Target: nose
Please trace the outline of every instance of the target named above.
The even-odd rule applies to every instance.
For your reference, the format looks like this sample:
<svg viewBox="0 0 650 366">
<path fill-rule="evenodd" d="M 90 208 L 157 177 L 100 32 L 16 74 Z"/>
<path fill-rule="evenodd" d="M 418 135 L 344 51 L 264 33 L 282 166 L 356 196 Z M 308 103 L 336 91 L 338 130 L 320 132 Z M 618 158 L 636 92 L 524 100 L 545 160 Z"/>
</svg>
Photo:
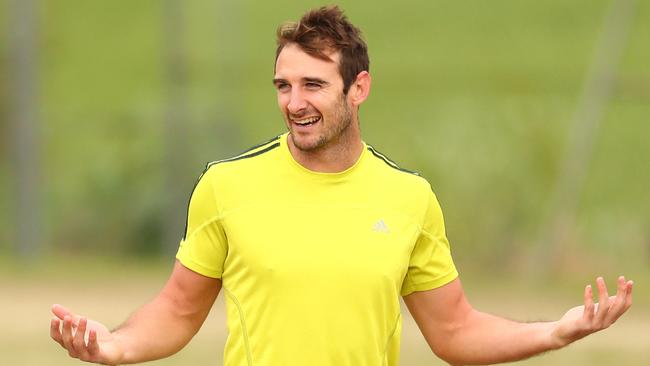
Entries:
<svg viewBox="0 0 650 366">
<path fill-rule="evenodd" d="M 292 89 L 289 102 L 287 106 L 289 113 L 294 114 L 299 114 L 302 110 L 306 109 L 307 104 L 300 91 L 296 88 Z"/>
</svg>

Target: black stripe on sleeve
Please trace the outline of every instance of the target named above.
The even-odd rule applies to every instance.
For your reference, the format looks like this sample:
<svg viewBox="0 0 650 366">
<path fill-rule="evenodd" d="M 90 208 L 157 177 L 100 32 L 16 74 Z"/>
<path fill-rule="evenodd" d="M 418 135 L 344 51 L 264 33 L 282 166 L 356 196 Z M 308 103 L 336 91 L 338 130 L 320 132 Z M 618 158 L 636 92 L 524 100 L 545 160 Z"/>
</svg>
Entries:
<svg viewBox="0 0 650 366">
<path fill-rule="evenodd" d="M 274 141 L 279 139 L 280 136 L 278 136 L 262 144 L 260 144 L 249 149 L 237 156 L 230 158 L 213 162 L 207 164 L 206 167 L 197 180 L 193 188 L 189 198 L 187 206 L 187 210 L 183 240 L 186 240 L 188 234 L 189 218 L 189 212 L 191 200 L 195 190 L 198 185 L 200 181 L 209 169 L 213 166 L 222 163 L 235 161 L 254 157 L 262 154 L 272 150 L 280 146 L 280 142 L 275 143 L 266 147 L 266 148 L 247 154 L 247 152 L 252 151 L 258 148 L 268 144 Z"/>
<path fill-rule="evenodd" d="M 263 149 L 247 154 L 245 153 L 235 157 L 218 161 L 210 165 L 213 165 L 226 162 L 230 162 L 249 158 L 260 155 L 276 148 L 280 146 L 280 142 L 277 142 L 277 143 L 270 145 Z"/>
<path fill-rule="evenodd" d="M 419 176 L 419 173 L 405 169 L 400 167 L 394 162 L 378 151 L 374 148 L 372 146 L 368 145 L 367 149 L 376 157 L 383 161 L 385 163 L 392 168 L 393 168 L 400 171 L 418 176 Z"/>
<path fill-rule="evenodd" d="M 188 231 L 189 212 L 191 200 L 195 190 L 201 180 L 207 171 L 212 165 L 208 164 L 204 170 L 196 181 L 192 190 L 189 197 L 187 205 L 186 215 L 185 228 L 183 232 L 183 235 L 182 240 L 185 241 L 187 237 Z"/>
<path fill-rule="evenodd" d="M 251 151 L 259 148 L 266 145 L 271 143 L 277 140 L 279 140 L 282 135 L 278 135 L 267 141 L 260 144 L 254 146 L 248 149 L 237 155 L 238 156 L 244 155 L 245 154 Z"/>
</svg>

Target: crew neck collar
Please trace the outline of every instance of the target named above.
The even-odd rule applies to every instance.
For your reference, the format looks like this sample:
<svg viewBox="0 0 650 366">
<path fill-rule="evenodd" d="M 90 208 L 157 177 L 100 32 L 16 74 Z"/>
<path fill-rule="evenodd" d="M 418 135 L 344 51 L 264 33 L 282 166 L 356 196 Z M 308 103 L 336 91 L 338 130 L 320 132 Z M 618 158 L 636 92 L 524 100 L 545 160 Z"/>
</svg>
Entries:
<svg viewBox="0 0 650 366">
<path fill-rule="evenodd" d="M 285 132 L 280 139 L 282 154 L 290 161 L 291 165 L 300 171 L 313 176 L 318 176 L 328 178 L 344 177 L 349 175 L 356 171 L 365 159 L 367 148 L 366 142 L 362 141 L 363 148 L 360 155 L 354 164 L 343 171 L 337 172 L 322 172 L 314 171 L 301 165 L 293 156 L 289 148 L 288 139 L 289 132 Z"/>
</svg>

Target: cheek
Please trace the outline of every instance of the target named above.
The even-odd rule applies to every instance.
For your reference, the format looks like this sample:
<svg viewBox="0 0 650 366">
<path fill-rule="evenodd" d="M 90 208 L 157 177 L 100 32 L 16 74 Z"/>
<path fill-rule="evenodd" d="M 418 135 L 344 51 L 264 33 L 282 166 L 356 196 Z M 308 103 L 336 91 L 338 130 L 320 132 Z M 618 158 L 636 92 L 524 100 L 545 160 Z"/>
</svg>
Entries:
<svg viewBox="0 0 650 366">
<path fill-rule="evenodd" d="M 313 110 L 319 113 L 326 113 L 328 104 L 327 100 L 325 98 L 317 97 L 307 98 L 306 101 L 307 105 Z"/>
</svg>

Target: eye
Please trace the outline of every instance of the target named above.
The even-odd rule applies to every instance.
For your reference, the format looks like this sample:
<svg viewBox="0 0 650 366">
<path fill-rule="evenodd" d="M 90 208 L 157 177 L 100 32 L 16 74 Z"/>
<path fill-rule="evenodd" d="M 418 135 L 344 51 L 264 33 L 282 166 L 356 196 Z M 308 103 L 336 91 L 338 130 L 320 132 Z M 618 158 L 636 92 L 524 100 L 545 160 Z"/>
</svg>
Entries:
<svg viewBox="0 0 650 366">
<path fill-rule="evenodd" d="M 280 92 L 284 92 L 289 90 L 290 89 L 290 85 L 286 83 L 278 83 L 275 85 L 277 90 Z"/>
<path fill-rule="evenodd" d="M 320 89 L 321 85 L 317 83 L 313 82 L 309 82 L 305 84 L 306 88 L 312 90 Z"/>
</svg>

